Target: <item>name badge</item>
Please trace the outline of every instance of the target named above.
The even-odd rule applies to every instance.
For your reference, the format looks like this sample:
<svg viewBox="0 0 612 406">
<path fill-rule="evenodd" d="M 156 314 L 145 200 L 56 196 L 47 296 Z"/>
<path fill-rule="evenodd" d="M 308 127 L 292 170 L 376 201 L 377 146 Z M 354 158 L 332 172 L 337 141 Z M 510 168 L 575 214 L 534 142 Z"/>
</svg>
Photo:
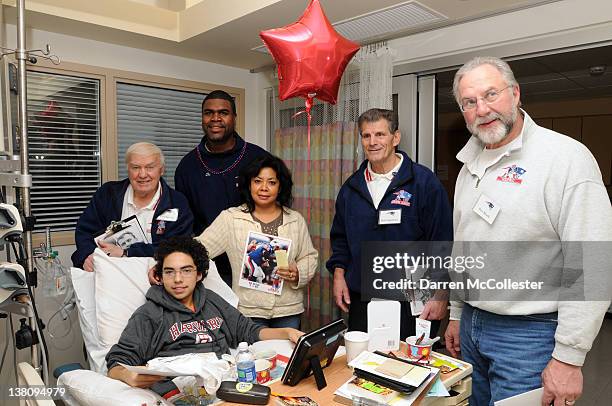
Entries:
<svg viewBox="0 0 612 406">
<path fill-rule="evenodd" d="M 380 210 L 379 215 L 378 224 L 380 225 L 397 224 L 401 224 L 401 209 L 396 209 L 392 210 Z"/>
<path fill-rule="evenodd" d="M 473 209 L 473 211 L 487 222 L 492 225 L 500 211 L 500 207 L 491 199 L 482 193 Z"/>
<path fill-rule="evenodd" d="M 178 208 L 172 208 L 165 211 L 159 215 L 156 219 L 158 221 L 168 221 L 173 222 L 177 221 L 179 212 Z"/>
</svg>

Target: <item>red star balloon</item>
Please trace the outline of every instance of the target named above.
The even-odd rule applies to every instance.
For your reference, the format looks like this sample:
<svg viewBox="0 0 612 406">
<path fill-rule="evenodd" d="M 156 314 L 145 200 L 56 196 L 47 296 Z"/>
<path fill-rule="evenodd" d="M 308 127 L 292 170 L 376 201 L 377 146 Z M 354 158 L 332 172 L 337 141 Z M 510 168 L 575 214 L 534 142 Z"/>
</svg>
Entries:
<svg viewBox="0 0 612 406">
<path fill-rule="evenodd" d="M 299 20 L 285 27 L 261 31 L 260 35 L 278 65 L 279 87 L 279 97 L 282 101 L 292 97 L 303 97 L 310 100 L 314 97 L 335 104 L 342 75 L 347 65 L 353 56 L 359 49 L 359 45 L 339 35 L 334 29 L 323 12 L 319 0 L 312 0 Z"/>
</svg>

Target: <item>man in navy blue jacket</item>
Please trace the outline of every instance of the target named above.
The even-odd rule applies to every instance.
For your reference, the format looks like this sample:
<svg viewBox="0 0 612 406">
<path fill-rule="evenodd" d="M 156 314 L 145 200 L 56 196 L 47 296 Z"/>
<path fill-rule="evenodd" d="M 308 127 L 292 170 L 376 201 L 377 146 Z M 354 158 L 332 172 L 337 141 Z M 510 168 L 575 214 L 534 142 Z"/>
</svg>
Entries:
<svg viewBox="0 0 612 406">
<path fill-rule="evenodd" d="M 362 114 L 358 121 L 363 149 L 367 158 L 358 169 L 342 186 L 337 197 L 335 214 L 330 234 L 332 254 L 326 265 L 333 276 L 333 293 L 336 304 L 344 311 L 349 311 L 349 330 L 367 331 L 367 300 L 362 300 L 361 289 L 362 272 L 361 261 L 362 243 L 370 241 L 451 241 L 453 235 L 451 210 L 446 192 L 436 176 L 427 168 L 414 162 L 404 153 L 396 150 L 401 138 L 396 114 L 392 110 L 372 109 Z M 447 300 L 428 300 L 420 317 L 429 320 L 441 320 L 447 313 Z M 402 302 L 401 340 L 413 334 L 415 327 L 408 302 Z M 432 333 L 436 333 L 439 323 L 432 323 Z M 397 214 L 396 209 L 401 209 L 400 215 L 395 219 L 387 215 Z"/>
<path fill-rule="evenodd" d="M 240 204 L 240 194 L 238 188 L 238 175 L 241 169 L 257 158 L 268 153 L 258 146 L 244 141 L 235 130 L 236 108 L 234 98 L 223 90 L 215 90 L 208 94 L 202 104 L 202 127 L 204 136 L 198 146 L 182 158 L 175 172 L 175 188 L 184 194 L 188 201 L 195 218 L 193 230 L 197 236 L 214 221 L 221 211 Z M 226 253 L 214 259 L 220 275 L 228 285 L 232 287 L 232 275 L 231 268 Z"/>
<path fill-rule="evenodd" d="M 77 250 L 73 253 L 71 258 L 74 266 L 82 268 L 87 271 L 93 271 L 93 252 L 97 246 L 94 238 L 105 232 L 107 227 L 114 221 L 118 221 L 135 215 L 143 229 L 146 241 L 133 243 L 126 250 L 115 244 L 100 242 L 99 247 L 110 256 L 152 257 L 160 241 L 172 236 L 188 236 L 192 234 L 193 217 L 186 198 L 180 193 L 169 187 L 162 177 L 164 170 L 164 157 L 160 148 L 150 143 L 142 142 L 131 145 L 126 152 L 126 162 L 128 170 L 128 179 L 107 182 L 98 189 L 77 222 L 75 233 Z"/>
</svg>

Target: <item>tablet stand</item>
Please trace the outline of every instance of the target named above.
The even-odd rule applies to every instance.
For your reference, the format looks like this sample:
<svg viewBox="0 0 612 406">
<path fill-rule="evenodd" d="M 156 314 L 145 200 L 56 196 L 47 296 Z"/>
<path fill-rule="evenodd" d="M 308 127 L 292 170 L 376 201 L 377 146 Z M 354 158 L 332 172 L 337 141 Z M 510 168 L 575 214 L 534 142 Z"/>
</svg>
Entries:
<svg viewBox="0 0 612 406">
<path fill-rule="evenodd" d="M 327 386 L 326 380 L 322 369 L 320 363 L 320 358 L 316 355 L 310 358 L 310 365 L 319 391 Z"/>
</svg>

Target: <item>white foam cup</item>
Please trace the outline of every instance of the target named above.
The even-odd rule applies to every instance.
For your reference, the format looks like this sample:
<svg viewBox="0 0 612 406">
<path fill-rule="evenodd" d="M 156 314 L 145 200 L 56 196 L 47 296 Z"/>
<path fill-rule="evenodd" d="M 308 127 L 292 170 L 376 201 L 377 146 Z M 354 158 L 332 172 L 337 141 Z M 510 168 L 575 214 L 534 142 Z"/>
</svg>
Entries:
<svg viewBox="0 0 612 406">
<path fill-rule="evenodd" d="M 369 336 L 367 333 L 359 331 L 351 331 L 344 334 L 344 338 L 346 350 L 347 358 L 347 363 L 349 363 L 363 352 L 368 350 L 369 340 Z"/>
</svg>

